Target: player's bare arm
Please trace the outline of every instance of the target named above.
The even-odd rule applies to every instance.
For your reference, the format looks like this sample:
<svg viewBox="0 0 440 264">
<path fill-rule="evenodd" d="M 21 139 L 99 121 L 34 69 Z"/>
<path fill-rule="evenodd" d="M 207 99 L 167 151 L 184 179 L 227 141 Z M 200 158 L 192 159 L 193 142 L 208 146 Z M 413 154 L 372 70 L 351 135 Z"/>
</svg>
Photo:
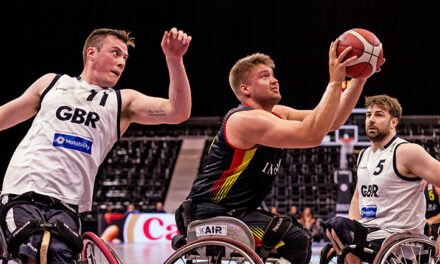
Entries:
<svg viewBox="0 0 440 264">
<path fill-rule="evenodd" d="M 183 122 L 189 118 L 191 110 L 191 94 L 189 81 L 187 77 L 183 61 L 183 55 L 186 53 L 192 38 L 182 31 L 178 31 L 174 28 L 169 32 L 165 31 L 161 44 L 162 49 L 164 53 L 169 73 L 170 82 L 169 87 L 169 95 L 168 99 L 155 97 L 147 96 L 139 92 L 129 89 L 121 90 L 122 103 L 121 126 L 121 132 L 124 132 L 132 122 L 143 124 L 158 124 L 163 123 L 174 124 Z"/>
<path fill-rule="evenodd" d="M 409 144 L 402 144 L 397 148 L 396 153 L 396 163 L 398 171 L 404 176 L 409 177 L 420 177 L 431 183 L 436 186 L 440 186 L 440 162 L 435 159 L 428 153 L 419 144 Z"/>
<path fill-rule="evenodd" d="M 335 121 L 330 130 L 331 131 L 337 130 L 343 125 L 350 115 L 358 100 L 362 92 L 364 86 L 366 82 L 369 77 L 367 78 L 353 78 L 349 83 L 347 88 L 342 95 L 341 101 Z M 292 108 L 287 106 L 281 105 L 276 105 L 273 110 L 273 111 L 281 116 L 286 119 L 291 120 L 295 120 L 302 121 L 307 115 L 311 113 L 311 110 L 300 110 Z M 385 57 L 380 64 L 382 66 L 385 62 Z M 379 67 L 376 72 L 380 72 L 381 68 Z"/>
<path fill-rule="evenodd" d="M 226 131 L 229 142 L 239 148 L 249 148 L 258 144 L 272 147 L 283 148 L 292 148 L 311 147 L 319 145 L 335 121 L 337 110 L 339 106 L 341 94 L 340 90 L 342 82 L 345 78 L 345 66 L 356 58 L 355 56 L 342 62 L 343 59 L 350 50 L 350 48 L 345 49 L 339 56 L 336 56 L 337 41 L 331 43 L 329 51 L 329 66 L 330 80 L 326 90 L 318 106 L 300 121 L 288 120 L 281 119 L 266 111 L 262 110 L 256 110 L 239 112 L 231 116 L 226 125 Z"/>
<path fill-rule="evenodd" d="M 360 214 L 359 203 L 359 192 L 357 186 L 357 184 L 351 201 L 348 216 L 348 218 L 356 220 L 360 220 L 362 218 Z"/>
<path fill-rule="evenodd" d="M 352 79 L 349 86 L 342 95 L 337 115 L 335 121 L 330 129 L 332 131 L 339 129 L 343 125 L 350 115 L 358 100 L 365 84 L 367 79 Z M 313 111 L 311 110 L 300 110 L 292 108 L 287 106 L 281 105 L 276 105 L 273 110 L 276 113 L 282 117 L 288 120 L 295 120 L 302 121 L 308 115 Z"/>
<path fill-rule="evenodd" d="M 281 119 L 271 113 L 260 109 L 238 112 L 230 116 L 226 124 L 226 135 L 230 143 L 237 148 L 246 149 L 254 147 L 256 145 L 262 145 L 279 148 L 292 148 L 309 147 L 319 145 L 325 135 L 322 131 L 326 129 L 313 129 L 311 123 Z"/>
<path fill-rule="evenodd" d="M 9 128 L 27 120 L 35 115 L 38 111 L 40 104 L 40 98 L 43 92 L 50 84 L 57 74 L 50 73 L 41 77 L 32 84 L 22 95 L 15 99 L 1 106 L 0 107 L 0 130 L 3 130 Z"/>
</svg>

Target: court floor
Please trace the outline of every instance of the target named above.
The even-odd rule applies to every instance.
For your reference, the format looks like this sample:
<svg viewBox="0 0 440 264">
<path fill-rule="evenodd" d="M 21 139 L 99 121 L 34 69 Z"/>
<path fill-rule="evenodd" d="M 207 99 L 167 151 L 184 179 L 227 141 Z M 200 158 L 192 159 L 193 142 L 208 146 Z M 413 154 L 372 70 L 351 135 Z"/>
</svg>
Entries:
<svg viewBox="0 0 440 264">
<path fill-rule="evenodd" d="M 162 264 L 174 251 L 168 243 L 163 244 L 135 243 L 122 243 L 118 244 L 114 243 L 110 243 L 110 245 L 116 252 L 124 264 L 140 263 L 157 264 Z M 319 253 L 321 249 L 324 244 L 318 243 L 314 243 L 312 249 L 313 254 L 312 256 L 311 263 L 319 263 Z"/>
</svg>

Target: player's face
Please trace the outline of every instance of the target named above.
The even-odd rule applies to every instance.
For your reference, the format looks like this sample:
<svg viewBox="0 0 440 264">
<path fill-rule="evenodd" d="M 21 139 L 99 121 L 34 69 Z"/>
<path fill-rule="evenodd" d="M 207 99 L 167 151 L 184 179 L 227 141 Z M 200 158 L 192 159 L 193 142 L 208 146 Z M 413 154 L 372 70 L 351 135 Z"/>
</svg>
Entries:
<svg viewBox="0 0 440 264">
<path fill-rule="evenodd" d="M 94 63 L 94 67 L 96 76 L 99 81 L 99 86 L 104 87 L 114 87 L 119 79 L 121 75 L 124 70 L 128 56 L 128 49 L 126 44 L 121 40 L 113 36 L 107 36 L 103 41 L 103 45 L 100 51 L 96 51 Z"/>
<path fill-rule="evenodd" d="M 385 138 L 391 133 L 392 123 L 393 118 L 388 111 L 376 105 L 371 105 L 373 106 L 368 107 L 366 114 L 365 125 L 366 133 L 368 137 L 371 141 L 376 142 L 380 141 Z"/>
<path fill-rule="evenodd" d="M 275 105 L 280 101 L 281 97 L 278 80 L 274 76 L 273 69 L 268 66 L 263 64 L 259 64 L 249 73 L 248 82 L 247 86 L 250 91 L 252 97 L 257 101 L 263 101 Z"/>
</svg>

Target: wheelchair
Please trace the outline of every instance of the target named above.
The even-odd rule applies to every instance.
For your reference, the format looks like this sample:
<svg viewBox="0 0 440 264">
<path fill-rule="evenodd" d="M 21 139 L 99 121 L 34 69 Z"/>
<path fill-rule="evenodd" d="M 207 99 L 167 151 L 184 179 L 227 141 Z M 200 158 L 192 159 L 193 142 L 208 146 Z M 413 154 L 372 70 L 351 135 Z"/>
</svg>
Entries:
<svg viewBox="0 0 440 264">
<path fill-rule="evenodd" d="M 77 258 L 76 263 L 81 264 L 122 264 L 122 262 L 112 248 L 104 241 L 92 232 L 86 232 L 82 235 L 83 247 L 82 251 L 78 254 Z M 23 263 L 21 259 L 16 257 L 9 253 L 7 247 L 7 243 L 2 229 L 0 229 L 0 260 L 2 264 L 11 263 L 16 263 L 21 264 Z"/>
<path fill-rule="evenodd" d="M 264 263 L 260 256 L 256 253 L 256 249 L 254 237 L 251 231 L 244 222 L 236 218 L 225 216 L 218 216 L 201 220 L 197 220 L 190 223 L 187 228 L 187 236 L 181 235 L 174 236 L 172 244 L 175 251 L 163 264 L 176 264 L 180 263 L 184 264 L 217 263 L 237 263 L 258 264 L 269 263 L 276 264 L 281 263 L 278 254 L 270 253 Z"/>
<path fill-rule="evenodd" d="M 432 238 L 422 235 L 415 235 L 407 233 L 396 233 L 387 238 L 383 243 L 379 251 L 366 247 L 359 246 L 359 243 L 345 246 L 338 255 L 330 243 L 323 247 L 320 253 L 320 264 L 329 263 L 344 263 L 345 258 L 348 253 L 352 253 L 357 256 L 363 261 L 370 263 L 377 264 L 418 263 L 416 264 L 427 263 L 438 263 L 439 261 L 435 253 L 435 242 Z"/>
<path fill-rule="evenodd" d="M 40 260 L 41 264 L 47 262 L 46 257 L 50 242 L 50 235 L 56 234 L 64 238 L 64 240 L 73 250 L 79 252 L 74 263 L 82 264 L 86 263 L 91 264 L 103 263 L 114 264 L 121 264 L 121 261 L 111 247 L 104 241 L 92 232 L 86 232 L 80 236 L 82 228 L 79 216 L 65 211 L 73 217 L 77 217 L 78 233 L 74 232 L 64 223 L 57 220 L 52 223 L 47 223 L 40 219 L 30 220 L 22 226 L 17 228 L 11 236 L 8 244 L 4 233 L 5 227 L 5 216 L 8 210 L 14 205 L 29 203 L 29 201 L 21 197 L 13 198 L 7 205 L 1 205 L 0 212 L 0 226 L 0 260 L 3 264 L 12 262 L 20 264 L 24 262 L 17 256 L 9 251 L 17 252 L 19 245 L 23 243 L 30 235 L 38 232 L 43 233 L 42 243 L 38 255 L 43 256 Z M 30 197 L 37 197 L 37 194 L 31 193 L 25 193 Z"/>
</svg>

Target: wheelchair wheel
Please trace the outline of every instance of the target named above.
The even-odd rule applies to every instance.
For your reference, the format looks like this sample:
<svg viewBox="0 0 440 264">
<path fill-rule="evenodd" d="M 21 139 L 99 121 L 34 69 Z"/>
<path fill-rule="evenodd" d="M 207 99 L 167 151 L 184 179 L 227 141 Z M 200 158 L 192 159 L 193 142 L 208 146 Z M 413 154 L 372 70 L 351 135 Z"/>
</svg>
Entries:
<svg viewBox="0 0 440 264">
<path fill-rule="evenodd" d="M 337 263 L 337 253 L 335 249 L 333 248 L 332 244 L 327 244 L 321 249 L 320 254 L 320 259 L 319 263 L 321 264 L 336 263 Z"/>
<path fill-rule="evenodd" d="M 199 264 L 204 263 L 208 264 L 233 263 L 260 264 L 264 264 L 255 252 L 243 244 L 228 238 L 214 237 L 194 241 L 180 248 L 163 263 L 166 264 Z"/>
<path fill-rule="evenodd" d="M 399 263 L 438 263 L 439 261 L 435 254 L 435 241 L 431 240 L 427 238 L 418 236 L 413 237 L 409 237 L 397 239 L 381 249 L 374 260 L 374 264 L 385 264 L 390 263 L 394 264 Z"/>
<path fill-rule="evenodd" d="M 85 232 L 83 235 L 83 250 L 81 254 L 82 259 L 85 263 L 94 264 L 120 264 L 122 263 L 115 252 L 113 250 L 108 244 L 93 233 L 89 232 Z"/>
</svg>

